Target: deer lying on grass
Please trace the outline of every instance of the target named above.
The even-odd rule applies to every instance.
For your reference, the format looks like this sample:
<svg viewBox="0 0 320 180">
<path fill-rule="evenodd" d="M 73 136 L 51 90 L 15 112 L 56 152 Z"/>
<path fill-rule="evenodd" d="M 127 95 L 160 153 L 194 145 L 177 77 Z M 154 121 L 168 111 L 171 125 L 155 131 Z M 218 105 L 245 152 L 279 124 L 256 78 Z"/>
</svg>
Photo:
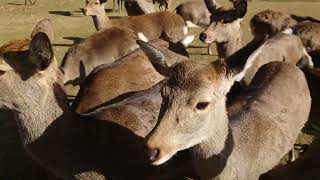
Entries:
<svg viewBox="0 0 320 180">
<path fill-rule="evenodd" d="M 303 74 L 297 67 L 279 62 L 271 63 L 262 67 L 254 79 L 246 96 L 248 101 L 239 112 L 228 118 L 226 110 L 226 95 L 236 79 L 240 79 L 243 74 L 244 66 L 231 66 L 220 61 L 209 63 L 203 63 L 187 61 L 178 64 L 170 68 L 166 66 L 165 59 L 160 51 L 146 43 L 139 41 L 139 45 L 143 48 L 153 65 L 164 75 L 170 78 L 163 86 L 161 91 L 163 100 L 157 125 L 148 136 L 146 140 L 149 158 L 153 165 L 159 165 L 167 161 L 178 151 L 189 148 L 197 172 L 201 179 L 217 178 L 222 179 L 258 179 L 259 175 L 273 168 L 285 154 L 289 151 L 298 135 L 308 118 L 311 101 L 307 83 Z"/>
<path fill-rule="evenodd" d="M 241 43 L 241 38 L 242 34 L 241 25 L 242 18 L 245 16 L 247 9 L 247 4 L 246 0 L 235 1 L 233 8 L 227 8 L 223 7 L 216 9 L 216 5 L 210 0 L 206 0 L 207 10 L 212 14 L 210 24 L 206 30 L 200 34 L 199 39 L 205 43 L 209 44 L 215 41 L 217 48 L 219 58 L 223 59 L 229 56 L 238 50 L 242 47 Z"/>
<path fill-rule="evenodd" d="M 138 49 L 112 63 L 96 67 L 88 76 L 81 85 L 79 92 L 72 106 L 75 111 L 82 113 L 87 112 L 108 101 L 122 94 L 147 89 L 157 83 L 164 78 L 153 68 L 148 59 L 140 49 Z M 179 49 L 179 45 L 161 40 L 155 40 L 150 43 L 163 51 L 168 60 L 169 65 L 179 62 L 187 58 L 179 54 L 187 55 L 187 53 L 183 46 L 180 48 L 185 51 L 183 52 Z"/>
<path fill-rule="evenodd" d="M 150 40 L 159 38 L 164 34 L 168 37 L 170 41 L 177 42 L 185 38 L 188 32 L 188 29 L 185 23 L 181 17 L 173 13 L 169 12 L 160 12 L 154 13 L 138 16 L 130 16 L 112 20 L 109 19 L 105 12 L 104 8 L 104 4 L 107 0 L 87 0 L 85 6 L 83 10 L 86 16 L 92 16 L 95 26 L 98 31 L 107 28 L 114 26 L 122 26 L 131 29 L 136 33 L 143 33 L 147 40 Z"/>
<path fill-rule="evenodd" d="M 15 115 L 23 146 L 35 161 L 60 178 L 67 179 L 127 179 L 131 178 L 138 179 L 146 179 L 154 174 L 154 170 L 147 166 L 143 145 L 143 137 L 154 127 L 161 102 L 161 97 L 157 86 L 142 92 L 131 100 L 125 99 L 122 106 L 114 104 L 110 107 L 101 109 L 110 113 L 102 121 L 91 117 L 100 114 L 98 109 L 97 114 L 79 115 L 70 110 L 63 88 L 62 74 L 54 57 L 48 36 L 40 32 L 34 36 L 27 51 L 7 51 L 3 57 L 14 70 L 1 71 L 0 80 L 0 89 L 3 94 L 0 97 L 0 108 L 11 110 Z M 129 119 L 127 115 L 131 115 Z"/>
<path fill-rule="evenodd" d="M 278 11 L 268 10 L 264 10 L 254 15 L 250 22 L 252 33 L 255 38 L 262 38 L 266 35 L 272 36 L 279 32 L 284 30 L 300 22 L 305 21 L 310 21 L 317 22 L 319 23 L 320 21 L 311 17 L 300 17 L 295 15 L 282 12 Z"/>
</svg>

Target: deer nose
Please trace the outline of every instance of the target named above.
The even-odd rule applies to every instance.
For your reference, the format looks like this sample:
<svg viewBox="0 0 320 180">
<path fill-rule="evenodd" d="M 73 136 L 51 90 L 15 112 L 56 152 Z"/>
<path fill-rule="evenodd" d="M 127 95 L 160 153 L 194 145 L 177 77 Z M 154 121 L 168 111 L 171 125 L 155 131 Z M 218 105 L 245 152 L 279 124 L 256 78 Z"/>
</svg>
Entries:
<svg viewBox="0 0 320 180">
<path fill-rule="evenodd" d="M 147 148 L 146 151 L 149 161 L 153 162 L 154 161 L 157 159 L 158 159 L 160 152 L 160 150 L 156 148 Z"/>
<path fill-rule="evenodd" d="M 199 36 L 199 38 L 201 41 L 205 41 L 207 37 L 207 34 L 202 32 Z"/>
</svg>

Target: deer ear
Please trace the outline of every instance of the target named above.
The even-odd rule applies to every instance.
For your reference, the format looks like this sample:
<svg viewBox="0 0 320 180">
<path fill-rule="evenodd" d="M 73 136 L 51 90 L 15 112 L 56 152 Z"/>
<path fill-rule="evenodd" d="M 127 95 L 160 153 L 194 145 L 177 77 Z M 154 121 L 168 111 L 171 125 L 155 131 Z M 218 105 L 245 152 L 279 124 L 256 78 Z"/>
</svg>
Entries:
<svg viewBox="0 0 320 180">
<path fill-rule="evenodd" d="M 246 73 L 249 69 L 253 67 L 255 61 L 263 51 L 264 48 L 267 43 L 268 40 L 266 39 L 267 40 L 257 41 L 252 41 L 251 43 L 251 47 L 258 47 L 259 48 L 250 50 L 248 51 L 251 52 L 247 59 L 243 57 L 239 59 L 236 59 L 237 55 L 237 54 L 232 55 L 228 57 L 225 61 L 226 61 L 226 68 L 227 76 L 230 77 L 235 81 L 241 81 L 244 77 Z M 242 49 L 240 49 L 239 52 L 245 50 L 244 48 Z"/>
<path fill-rule="evenodd" d="M 234 1 L 234 7 L 236 11 L 235 10 L 236 14 L 237 19 L 238 18 L 242 18 L 246 15 L 247 11 L 247 0 L 236 0 L 238 1 Z"/>
<path fill-rule="evenodd" d="M 137 43 L 143 51 L 148 58 L 151 63 L 154 67 L 161 75 L 169 77 L 172 73 L 171 69 L 169 68 L 166 62 L 166 60 L 162 52 L 154 47 L 148 43 L 140 40 L 137 40 Z"/>
<path fill-rule="evenodd" d="M 46 69 L 50 64 L 52 61 L 54 57 L 53 50 L 50 41 L 48 37 L 45 33 L 41 32 L 40 32 L 36 34 L 35 34 L 33 38 L 30 43 L 29 48 L 29 59 L 33 65 L 35 65 L 37 69 L 41 71 Z"/>
<path fill-rule="evenodd" d="M 106 0 L 99 0 L 100 4 L 106 3 L 108 1 Z"/>
<path fill-rule="evenodd" d="M 216 9 L 216 4 L 212 1 L 214 0 L 204 0 L 208 10 L 212 15 Z"/>
<path fill-rule="evenodd" d="M 31 38 L 33 38 L 38 32 L 42 32 L 46 34 L 48 37 L 51 43 L 52 41 L 53 43 L 54 36 L 54 32 L 52 24 L 50 20 L 48 19 L 44 19 L 40 21 L 39 21 L 35 27 L 34 27 L 32 32 L 31 34 Z"/>
</svg>

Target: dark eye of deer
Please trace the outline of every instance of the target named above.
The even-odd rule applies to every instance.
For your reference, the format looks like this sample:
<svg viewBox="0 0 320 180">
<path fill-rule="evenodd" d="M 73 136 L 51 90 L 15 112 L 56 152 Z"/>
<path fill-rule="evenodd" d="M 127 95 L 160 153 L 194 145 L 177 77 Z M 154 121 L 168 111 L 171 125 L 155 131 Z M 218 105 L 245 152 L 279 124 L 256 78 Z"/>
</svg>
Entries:
<svg viewBox="0 0 320 180">
<path fill-rule="evenodd" d="M 197 104 L 196 107 L 198 110 L 204 110 L 208 107 L 209 103 L 210 102 L 201 102 Z"/>
</svg>

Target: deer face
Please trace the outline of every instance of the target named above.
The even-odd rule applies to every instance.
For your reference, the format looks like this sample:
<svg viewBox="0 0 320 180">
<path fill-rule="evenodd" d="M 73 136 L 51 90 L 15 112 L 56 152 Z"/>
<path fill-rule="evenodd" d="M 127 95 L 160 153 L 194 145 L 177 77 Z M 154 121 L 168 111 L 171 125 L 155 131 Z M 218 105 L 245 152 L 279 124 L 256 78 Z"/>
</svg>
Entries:
<svg viewBox="0 0 320 180">
<path fill-rule="evenodd" d="M 224 66 L 219 63 L 207 64 L 201 64 L 188 62 L 176 66 L 173 71 L 173 76 L 169 81 L 162 89 L 163 103 L 161 107 L 161 112 L 158 124 L 153 131 L 149 134 L 146 142 L 149 150 L 149 156 L 153 165 L 158 165 L 166 161 L 178 151 L 186 149 L 196 145 L 207 139 L 215 134 L 219 134 L 221 124 L 225 123 L 225 118 L 221 118 L 226 114 L 225 109 L 225 96 L 233 82 L 226 76 Z"/>
<path fill-rule="evenodd" d="M 85 15 L 88 16 L 94 16 L 98 15 L 102 13 L 105 13 L 104 6 L 104 2 L 105 4 L 106 0 L 86 0 L 85 2 L 85 6 L 82 10 Z"/>
<path fill-rule="evenodd" d="M 211 21 L 210 25 L 209 26 L 205 31 L 200 34 L 199 39 L 205 43 L 210 43 L 214 42 L 219 43 L 225 43 L 230 41 L 231 37 L 232 37 L 236 34 L 234 33 L 240 33 L 239 31 L 241 27 L 240 26 L 241 19 L 238 19 L 230 23 L 227 23 L 222 20 L 215 22 L 217 21 Z"/>
<path fill-rule="evenodd" d="M 147 150 L 149 158 L 152 164 L 157 165 L 164 163 L 178 151 L 197 145 L 211 137 L 218 139 L 221 132 L 221 127 L 227 125 L 227 118 L 225 106 L 226 95 L 233 84 L 235 78 L 233 70 L 228 70 L 229 68 L 224 62 L 218 61 L 211 63 L 203 63 L 187 61 L 170 68 L 167 67 L 162 53 L 146 43 L 138 42 L 158 72 L 170 78 L 166 85 L 164 85 L 161 92 L 163 100 L 157 125 L 147 137 L 146 142 Z"/>
</svg>

